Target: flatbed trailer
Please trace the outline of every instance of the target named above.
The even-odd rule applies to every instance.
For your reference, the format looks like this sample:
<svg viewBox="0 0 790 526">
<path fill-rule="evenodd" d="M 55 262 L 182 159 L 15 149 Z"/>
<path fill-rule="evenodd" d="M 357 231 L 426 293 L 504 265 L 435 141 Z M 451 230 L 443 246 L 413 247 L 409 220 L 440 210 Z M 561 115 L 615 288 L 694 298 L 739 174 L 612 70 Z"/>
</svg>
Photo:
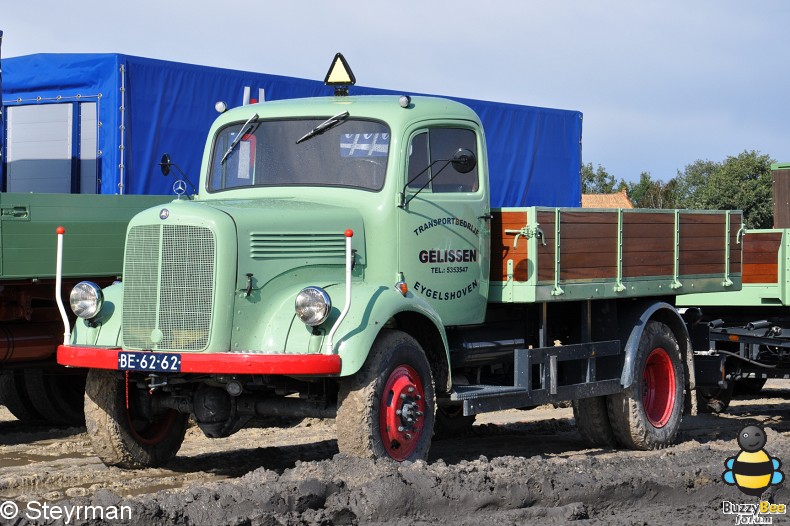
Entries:
<svg viewBox="0 0 790 526">
<path fill-rule="evenodd" d="M 790 378 L 790 350 L 787 345 L 790 340 L 790 230 L 785 228 L 744 230 L 737 240 L 742 247 L 742 289 L 733 292 L 696 294 L 677 298 L 677 306 L 686 309 L 697 309 L 699 313 L 691 331 L 696 356 L 695 361 L 701 381 L 700 392 L 703 396 L 701 408 L 717 412 L 726 410 L 735 389 L 748 393 L 758 393 L 768 378 Z"/>
</svg>

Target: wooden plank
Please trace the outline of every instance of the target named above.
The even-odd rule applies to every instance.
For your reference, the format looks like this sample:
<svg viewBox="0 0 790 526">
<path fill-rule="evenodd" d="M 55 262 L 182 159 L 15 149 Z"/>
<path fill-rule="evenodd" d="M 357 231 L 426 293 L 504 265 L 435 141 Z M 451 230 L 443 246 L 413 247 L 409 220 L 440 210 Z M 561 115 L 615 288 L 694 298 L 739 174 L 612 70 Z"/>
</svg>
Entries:
<svg viewBox="0 0 790 526">
<path fill-rule="evenodd" d="M 507 281 L 507 259 L 514 259 L 514 281 L 524 281 L 528 280 L 527 240 L 521 238 L 517 248 L 512 247 L 516 235 L 505 234 L 505 230 L 519 230 L 526 225 L 527 219 L 525 211 L 493 211 L 491 222 L 491 254 L 490 277 L 491 281 Z"/>
<path fill-rule="evenodd" d="M 743 283 L 778 283 L 778 264 L 750 264 L 744 263 L 743 268 L 743 276 L 742 274 Z"/>
<path fill-rule="evenodd" d="M 674 226 L 674 211 L 659 213 L 660 212 L 646 213 L 624 212 L 623 217 L 623 221 L 624 225 L 649 224 L 649 225 L 662 224 L 666 224 Z"/>
</svg>

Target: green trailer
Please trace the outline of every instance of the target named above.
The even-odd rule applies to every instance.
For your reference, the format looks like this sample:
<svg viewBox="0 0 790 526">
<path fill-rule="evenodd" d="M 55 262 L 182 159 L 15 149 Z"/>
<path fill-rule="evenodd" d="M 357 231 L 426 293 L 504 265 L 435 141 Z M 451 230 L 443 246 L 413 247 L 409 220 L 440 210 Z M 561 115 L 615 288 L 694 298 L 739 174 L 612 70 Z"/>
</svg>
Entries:
<svg viewBox="0 0 790 526">
<path fill-rule="evenodd" d="M 56 345 L 63 342 L 63 327 L 55 303 L 55 246 L 52 241 L 56 228 L 61 225 L 68 231 L 70 242 L 63 256 L 63 281 L 69 290 L 80 281 L 91 280 L 107 287 L 122 275 L 125 232 L 129 220 L 141 210 L 171 200 L 169 196 L 132 196 L 0 193 L 0 402 L 21 420 L 57 423 L 82 423 L 82 401 L 85 379 L 85 370 L 67 370 L 55 364 Z"/>
<path fill-rule="evenodd" d="M 769 378 L 790 378 L 790 228 L 744 230 L 737 238 L 742 250 L 742 288 L 735 292 L 694 294 L 676 298 L 678 307 L 697 311 L 697 320 L 690 330 L 694 344 L 698 377 L 703 380 L 699 386 L 702 409 L 716 412 L 725 411 L 735 391 L 753 395 L 758 392 Z M 788 169 L 790 165 L 774 165 L 774 171 Z"/>
</svg>

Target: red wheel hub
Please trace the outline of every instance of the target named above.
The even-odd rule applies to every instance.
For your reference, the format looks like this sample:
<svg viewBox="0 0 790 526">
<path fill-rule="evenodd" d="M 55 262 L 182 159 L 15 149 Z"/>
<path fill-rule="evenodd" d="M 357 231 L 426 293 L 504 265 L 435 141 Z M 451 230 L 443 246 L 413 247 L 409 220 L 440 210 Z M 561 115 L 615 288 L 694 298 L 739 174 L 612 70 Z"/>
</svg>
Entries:
<svg viewBox="0 0 790 526">
<path fill-rule="evenodd" d="M 387 454 L 395 460 L 402 461 L 408 458 L 416 449 L 423 431 L 425 403 L 423 385 L 416 371 L 408 365 L 400 365 L 393 370 L 386 382 L 381 398 L 379 410 L 379 428 L 382 441 Z"/>
<path fill-rule="evenodd" d="M 658 347 L 651 352 L 646 361 L 643 373 L 643 382 L 642 403 L 649 422 L 656 428 L 664 427 L 669 421 L 675 405 L 675 392 L 676 386 L 674 368 L 669 355 L 665 349 Z"/>
</svg>

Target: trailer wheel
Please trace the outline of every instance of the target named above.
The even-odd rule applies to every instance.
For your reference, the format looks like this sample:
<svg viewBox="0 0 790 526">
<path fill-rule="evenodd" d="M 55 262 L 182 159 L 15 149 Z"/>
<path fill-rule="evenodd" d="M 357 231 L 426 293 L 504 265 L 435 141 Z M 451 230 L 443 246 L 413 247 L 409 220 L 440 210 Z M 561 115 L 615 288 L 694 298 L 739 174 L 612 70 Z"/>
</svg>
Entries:
<svg viewBox="0 0 790 526">
<path fill-rule="evenodd" d="M 476 417 L 476 415 L 463 416 L 463 406 L 456 405 L 446 406 L 438 405 L 436 411 L 433 439 L 448 439 L 466 435 L 470 432 Z"/>
<path fill-rule="evenodd" d="M 623 392 L 609 396 L 607 400 L 609 417 L 615 437 L 620 444 L 628 448 L 645 450 L 662 448 L 672 443 L 680 426 L 684 402 L 684 394 L 683 367 L 677 341 L 668 326 L 656 321 L 649 321 L 646 326 L 640 340 L 634 364 L 636 376 L 631 386 Z"/>
<path fill-rule="evenodd" d="M 32 405 L 47 423 L 59 425 L 84 425 L 83 403 L 85 383 L 85 375 L 83 371 L 59 370 L 46 370 L 38 368 L 24 370 L 26 389 Z"/>
<path fill-rule="evenodd" d="M 398 461 L 425 459 L 429 450 L 434 424 L 435 400 L 433 380 L 429 364 L 423 351 L 414 338 L 400 331 L 386 330 L 378 336 L 364 365 L 354 376 L 342 380 L 338 397 L 338 408 L 336 420 L 338 444 L 341 453 L 359 457 L 388 457 Z"/>
<path fill-rule="evenodd" d="M 150 396 L 147 390 L 139 389 L 131 381 L 127 383 L 116 371 L 93 370 L 88 373 L 85 392 L 85 414 L 87 431 L 91 439 L 94 451 L 105 465 L 127 468 L 142 468 L 160 466 L 174 457 L 182 444 L 186 430 L 188 416 L 169 408 L 155 413 L 150 406 Z"/>
<path fill-rule="evenodd" d="M 576 400 L 572 401 L 573 413 L 577 429 L 584 440 L 594 447 L 615 447 L 617 443 L 609 418 L 606 397 L 601 396 Z"/>
<path fill-rule="evenodd" d="M 42 417 L 35 409 L 27 393 L 25 385 L 24 371 L 20 370 L 14 371 L 11 370 L 0 373 L 0 405 L 4 405 L 19 421 L 27 423 L 37 423 L 42 421 Z"/>
</svg>

